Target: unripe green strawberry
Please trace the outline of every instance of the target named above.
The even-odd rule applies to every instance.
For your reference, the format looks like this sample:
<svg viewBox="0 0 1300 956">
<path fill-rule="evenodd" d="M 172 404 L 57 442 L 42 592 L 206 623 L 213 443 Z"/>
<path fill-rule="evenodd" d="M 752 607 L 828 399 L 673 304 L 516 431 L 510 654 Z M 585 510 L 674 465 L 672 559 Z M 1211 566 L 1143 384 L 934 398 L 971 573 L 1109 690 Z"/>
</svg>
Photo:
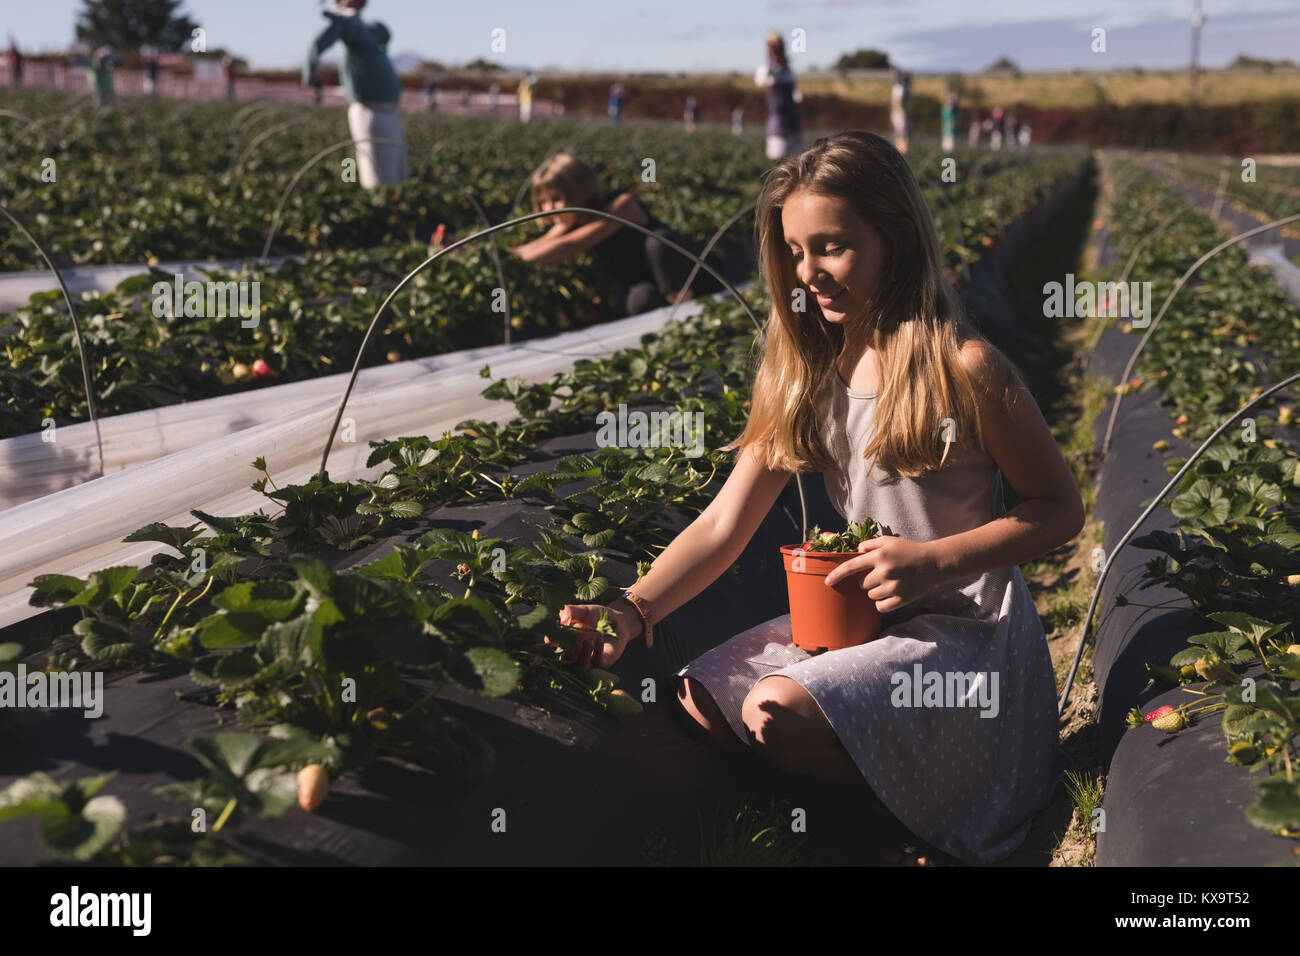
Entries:
<svg viewBox="0 0 1300 956">
<path fill-rule="evenodd" d="M 1230 746 L 1229 751 L 1231 758 L 1239 764 L 1252 764 L 1257 760 L 1259 755 L 1255 746 L 1250 741 L 1240 740 L 1235 742 Z"/>
<path fill-rule="evenodd" d="M 1190 664 L 1181 666 L 1180 670 L 1180 674 L 1183 679 L 1193 680 L 1197 678 L 1198 674 L 1194 665 Z"/>
<path fill-rule="evenodd" d="M 616 689 L 611 691 L 606 704 L 606 709 L 611 713 L 617 716 L 630 716 L 640 713 L 643 709 L 641 703 L 623 690 Z"/>
<path fill-rule="evenodd" d="M 329 778 L 323 766 L 319 764 L 311 764 L 301 769 L 297 775 L 298 801 L 301 808 L 310 812 L 318 808 L 324 800 L 329 788 Z"/>
<path fill-rule="evenodd" d="M 1197 674 L 1206 681 L 1212 681 L 1220 679 L 1232 673 L 1230 667 L 1219 658 L 1217 654 L 1212 652 L 1204 655 L 1195 662 L 1194 667 Z"/>
<path fill-rule="evenodd" d="M 1154 718 L 1150 722 L 1153 727 L 1167 733 L 1175 733 L 1187 727 L 1189 722 L 1184 712 L 1170 709 L 1171 711 Z"/>
<path fill-rule="evenodd" d="M 619 683 L 620 678 L 616 675 L 606 670 L 598 668 L 591 668 L 581 675 L 583 679 L 591 688 L 595 689 L 602 681 L 616 685 Z"/>
<path fill-rule="evenodd" d="M 1181 676 L 1180 669 L 1168 664 L 1147 663 L 1146 667 L 1149 677 L 1156 682 L 1171 686 L 1179 684 Z"/>
</svg>

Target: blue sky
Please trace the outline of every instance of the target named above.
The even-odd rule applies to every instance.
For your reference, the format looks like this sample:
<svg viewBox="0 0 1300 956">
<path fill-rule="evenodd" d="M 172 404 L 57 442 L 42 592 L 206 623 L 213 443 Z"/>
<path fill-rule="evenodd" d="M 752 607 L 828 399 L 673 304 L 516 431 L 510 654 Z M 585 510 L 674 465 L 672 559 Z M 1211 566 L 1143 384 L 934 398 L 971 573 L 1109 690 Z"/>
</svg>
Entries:
<svg viewBox="0 0 1300 956">
<path fill-rule="evenodd" d="M 752 71 L 761 59 L 767 30 L 805 31 L 808 51 L 791 57 L 796 70 L 829 65 L 842 53 L 865 47 L 884 48 L 899 65 L 921 71 L 981 69 L 1005 53 L 1027 70 L 1184 66 L 1189 57 L 1191 0 L 998 0 L 997 4 L 959 0 L 661 0 L 649 5 L 612 0 L 578 0 L 441 3 L 436 0 L 371 0 L 365 18 L 383 20 L 393 32 L 390 54 L 412 53 L 454 64 L 482 57 L 511 65 L 582 70 Z M 296 66 L 322 20 L 319 0 L 186 0 L 182 8 L 207 30 L 209 47 L 228 46 L 257 66 Z M 1274 58 L 1300 55 L 1300 4 L 1293 0 L 1203 0 L 1207 21 L 1202 34 L 1202 65 L 1223 66 L 1241 52 Z M 82 0 L 5 0 L 0 34 L 14 33 L 24 49 L 63 49 L 73 37 L 72 25 Z M 1095 54 L 1088 49 L 1094 27 L 1107 29 L 1107 53 Z M 492 30 L 505 29 L 506 53 L 491 51 Z"/>
</svg>

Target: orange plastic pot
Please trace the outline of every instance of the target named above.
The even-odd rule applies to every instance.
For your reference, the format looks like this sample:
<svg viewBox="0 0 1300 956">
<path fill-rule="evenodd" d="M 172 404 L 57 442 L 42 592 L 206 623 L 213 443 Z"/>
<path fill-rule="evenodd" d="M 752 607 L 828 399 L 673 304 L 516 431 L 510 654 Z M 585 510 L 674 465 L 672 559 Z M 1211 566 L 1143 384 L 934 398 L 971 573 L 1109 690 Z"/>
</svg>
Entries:
<svg viewBox="0 0 1300 956">
<path fill-rule="evenodd" d="M 861 577 L 855 574 L 830 587 L 823 579 L 839 565 L 856 556 L 859 552 L 824 552 L 803 550 L 803 544 L 780 547 L 787 577 L 793 644 L 810 652 L 839 649 L 863 644 L 879 636 L 883 620 L 873 601 L 861 587 Z"/>
</svg>

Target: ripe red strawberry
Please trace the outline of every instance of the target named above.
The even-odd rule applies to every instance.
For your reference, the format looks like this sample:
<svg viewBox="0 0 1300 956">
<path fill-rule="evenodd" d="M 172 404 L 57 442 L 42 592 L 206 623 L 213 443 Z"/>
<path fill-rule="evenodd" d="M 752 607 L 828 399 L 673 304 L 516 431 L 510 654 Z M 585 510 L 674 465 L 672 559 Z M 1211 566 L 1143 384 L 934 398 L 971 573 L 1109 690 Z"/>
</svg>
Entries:
<svg viewBox="0 0 1300 956">
<path fill-rule="evenodd" d="M 270 381 L 278 380 L 279 376 L 263 359 L 256 359 L 252 366 L 252 377 L 259 380 Z"/>
<path fill-rule="evenodd" d="M 431 245 L 438 249 L 442 249 L 446 231 L 445 223 L 440 223 L 435 230 L 431 239 Z"/>
<path fill-rule="evenodd" d="M 1164 705 L 1143 716 L 1144 720 L 1149 723 L 1154 720 L 1174 711 L 1171 705 Z"/>
</svg>

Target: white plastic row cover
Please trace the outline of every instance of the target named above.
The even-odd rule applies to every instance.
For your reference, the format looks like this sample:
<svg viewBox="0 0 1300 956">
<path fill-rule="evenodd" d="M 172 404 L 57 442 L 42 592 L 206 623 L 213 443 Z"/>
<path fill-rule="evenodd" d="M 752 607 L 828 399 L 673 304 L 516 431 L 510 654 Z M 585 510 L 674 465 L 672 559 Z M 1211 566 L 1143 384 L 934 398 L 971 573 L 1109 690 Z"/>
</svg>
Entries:
<svg viewBox="0 0 1300 956">
<path fill-rule="evenodd" d="M 154 521 L 186 526 L 195 523 L 191 508 L 226 517 L 279 506 L 248 486 L 260 476 L 249 464 L 262 455 L 276 486 L 306 482 L 316 473 L 343 388 L 340 376 L 331 376 L 337 383 L 326 399 L 314 391 L 308 400 L 295 391 L 281 411 L 277 394 L 291 385 L 239 394 L 239 405 L 222 406 L 216 425 L 193 421 L 208 436 L 189 447 L 0 512 L 0 628 L 41 613 L 29 605 L 30 583 L 40 573 L 63 573 L 85 578 L 92 570 L 124 564 L 147 566 L 152 555 L 169 549 L 158 543 L 121 541 L 124 536 Z M 370 441 L 413 435 L 439 436 L 469 417 L 505 423 L 519 414 L 512 404 L 480 397 L 490 381 L 479 376 L 485 349 L 445 355 L 433 370 L 413 361 L 378 369 L 355 388 L 343 415 L 355 421 L 355 442 L 334 441 L 327 466 L 331 479 L 378 478 L 385 466 L 365 467 Z M 666 307 L 650 313 L 548 338 L 499 347 L 491 368 L 492 380 L 518 376 L 531 383 L 547 381 L 557 372 L 570 370 L 575 359 L 604 357 L 624 348 L 640 347 L 640 338 L 663 327 L 671 311 Z M 698 311 L 701 303 L 689 302 L 677 311 L 682 318 Z M 232 431 L 241 414 L 255 424 Z M 106 434 L 122 434 L 105 419 Z M 161 429 L 142 423 L 141 434 Z M 156 434 L 145 439 L 163 445 Z"/>
</svg>

